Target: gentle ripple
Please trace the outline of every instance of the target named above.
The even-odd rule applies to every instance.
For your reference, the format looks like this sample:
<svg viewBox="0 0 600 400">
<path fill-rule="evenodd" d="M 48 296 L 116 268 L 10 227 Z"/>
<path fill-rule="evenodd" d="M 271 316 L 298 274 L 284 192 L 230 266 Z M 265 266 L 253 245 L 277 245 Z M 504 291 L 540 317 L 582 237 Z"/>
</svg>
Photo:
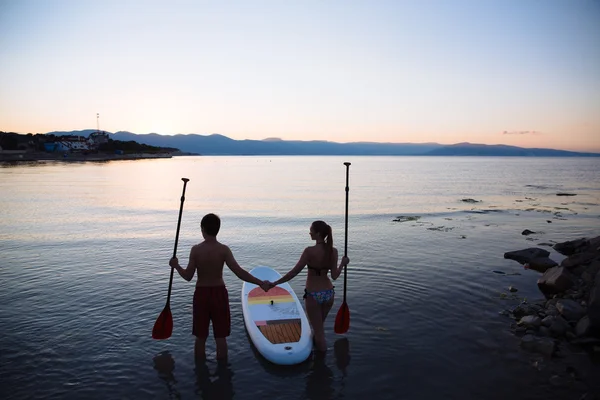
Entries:
<svg viewBox="0 0 600 400">
<path fill-rule="evenodd" d="M 394 399 L 398 398 L 573 399 L 600 389 L 593 378 L 600 370 L 585 354 L 576 361 L 555 359 L 539 371 L 531 366 L 539 357 L 521 350 L 509 330 L 510 320 L 498 314 L 525 298 L 540 298 L 536 274 L 503 257 L 506 251 L 600 234 L 600 159 L 353 157 L 350 177 L 347 298 L 351 314 L 351 329 L 345 337 L 333 334 L 333 322 L 343 294 L 343 279 L 336 281 L 337 299 L 327 323 L 328 356 L 286 368 L 272 365 L 258 355 L 245 333 L 239 295 L 242 283 L 227 270 L 224 277 L 231 296 L 232 334 L 229 341 L 230 359 L 224 366 L 214 362 L 214 341 L 208 340 L 209 361 L 194 365 L 191 321 L 193 285 L 175 276 L 171 300 L 175 332 L 167 341 L 153 341 L 149 333 L 166 300 L 182 176 L 190 177 L 177 254 L 185 263 L 191 245 L 199 242 L 199 219 L 207 212 L 216 212 L 224 218 L 220 239 L 229 245 L 244 268 L 268 264 L 283 274 L 293 266 L 309 241 L 308 230 L 313 219 L 324 219 L 332 225 L 336 247 L 343 253 L 344 229 L 344 159 L 337 157 L 181 157 L 172 159 L 100 163 L 37 163 L 0 168 L 0 327 L 0 397 L 13 399 L 174 398 L 254 399 L 265 396 L 298 399 Z M 574 366 L 582 376 L 579 382 L 549 385 L 551 375 L 565 375 L 566 366 Z M 298 294 L 302 293 L 306 271 L 289 283 Z M 518 295 L 502 297 L 509 285 L 519 288 Z M 520 235 L 524 228 L 539 232 L 529 237 Z M 576 193 L 577 197 L 556 196 L 560 191 Z M 564 258 L 546 246 L 555 261 Z M 416 218 L 405 222 L 394 222 L 400 216 Z"/>
</svg>

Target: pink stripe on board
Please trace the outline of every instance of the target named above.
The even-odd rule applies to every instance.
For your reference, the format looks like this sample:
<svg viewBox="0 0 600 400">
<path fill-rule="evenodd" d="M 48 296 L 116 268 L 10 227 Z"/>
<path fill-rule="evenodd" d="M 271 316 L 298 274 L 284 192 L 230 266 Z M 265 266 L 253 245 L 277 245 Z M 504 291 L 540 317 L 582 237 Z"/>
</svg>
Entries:
<svg viewBox="0 0 600 400">
<path fill-rule="evenodd" d="M 259 326 L 265 326 L 267 325 L 267 321 L 255 321 L 256 325 Z"/>
</svg>

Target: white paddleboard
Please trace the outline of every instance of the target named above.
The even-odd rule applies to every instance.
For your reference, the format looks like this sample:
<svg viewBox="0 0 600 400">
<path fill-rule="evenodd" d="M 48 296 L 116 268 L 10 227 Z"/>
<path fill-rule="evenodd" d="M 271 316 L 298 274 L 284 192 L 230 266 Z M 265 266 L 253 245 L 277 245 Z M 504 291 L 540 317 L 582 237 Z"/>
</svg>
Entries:
<svg viewBox="0 0 600 400">
<path fill-rule="evenodd" d="M 247 331 L 252 342 L 260 354 L 273 363 L 283 365 L 297 364 L 306 360 L 312 351 L 312 332 L 303 307 L 290 285 L 286 282 L 265 292 L 258 286 L 252 283 L 244 282 L 242 286 L 241 300 L 244 319 Z M 281 278 L 280 274 L 272 268 L 266 267 L 257 267 L 249 272 L 259 279 L 273 282 Z"/>
</svg>

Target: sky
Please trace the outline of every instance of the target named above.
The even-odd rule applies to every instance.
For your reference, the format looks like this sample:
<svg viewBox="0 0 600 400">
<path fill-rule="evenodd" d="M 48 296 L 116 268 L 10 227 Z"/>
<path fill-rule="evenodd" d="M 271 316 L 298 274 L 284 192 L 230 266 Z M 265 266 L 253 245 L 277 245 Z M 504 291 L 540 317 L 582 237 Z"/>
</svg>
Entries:
<svg viewBox="0 0 600 400">
<path fill-rule="evenodd" d="M 266 1 L 0 0 L 0 131 L 31 133 L 93 129 L 165 134 L 220 134 L 236 139 L 326 140 L 335 142 L 454 143 L 466 142 L 600 152 L 600 0 L 478 0 Z"/>
</svg>

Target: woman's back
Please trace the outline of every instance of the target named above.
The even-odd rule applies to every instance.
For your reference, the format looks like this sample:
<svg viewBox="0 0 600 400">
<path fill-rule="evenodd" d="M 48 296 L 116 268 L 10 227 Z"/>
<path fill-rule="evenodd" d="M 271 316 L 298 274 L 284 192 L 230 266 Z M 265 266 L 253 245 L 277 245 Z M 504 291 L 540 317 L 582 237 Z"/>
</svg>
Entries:
<svg viewBox="0 0 600 400">
<path fill-rule="evenodd" d="M 333 287 L 328 275 L 328 272 L 337 265 L 338 253 L 337 249 L 333 247 L 329 249 L 323 244 L 316 244 L 316 245 L 306 248 L 307 256 L 307 265 L 308 269 L 306 285 L 306 290 L 326 290 Z"/>
</svg>

